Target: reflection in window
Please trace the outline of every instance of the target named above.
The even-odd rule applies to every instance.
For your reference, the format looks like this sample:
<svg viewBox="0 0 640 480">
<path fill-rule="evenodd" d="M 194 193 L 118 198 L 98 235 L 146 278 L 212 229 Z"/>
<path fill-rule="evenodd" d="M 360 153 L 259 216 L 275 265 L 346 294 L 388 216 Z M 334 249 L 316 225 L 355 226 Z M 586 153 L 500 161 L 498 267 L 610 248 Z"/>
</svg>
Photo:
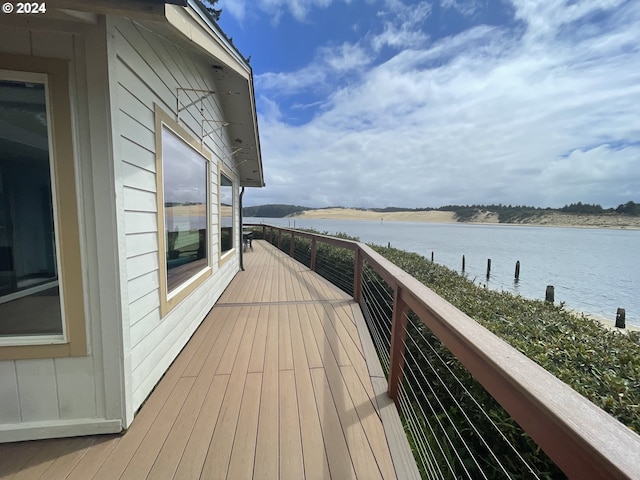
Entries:
<svg viewBox="0 0 640 480">
<path fill-rule="evenodd" d="M 208 266 L 207 241 L 208 237 L 207 178 L 207 160 L 190 147 L 170 130 L 163 126 L 162 135 L 162 158 L 164 197 L 165 238 L 167 275 L 167 292 L 171 292 Z"/>
<path fill-rule="evenodd" d="M 223 173 L 221 173 L 220 178 L 220 237 L 221 253 L 223 254 L 233 248 L 233 182 Z"/>
<path fill-rule="evenodd" d="M 46 96 L 44 83 L 0 80 L 0 337 L 35 335 L 63 335 L 58 277 L 55 226 L 53 209 Z"/>
</svg>

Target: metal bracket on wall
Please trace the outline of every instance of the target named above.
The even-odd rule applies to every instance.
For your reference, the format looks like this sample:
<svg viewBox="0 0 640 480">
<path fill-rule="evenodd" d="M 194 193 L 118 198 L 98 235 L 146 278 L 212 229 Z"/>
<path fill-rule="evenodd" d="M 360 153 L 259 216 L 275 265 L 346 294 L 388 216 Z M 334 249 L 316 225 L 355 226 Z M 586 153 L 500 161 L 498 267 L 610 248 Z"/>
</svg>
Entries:
<svg viewBox="0 0 640 480">
<path fill-rule="evenodd" d="M 181 112 L 193 106 L 199 102 L 200 104 L 200 113 L 204 118 L 204 101 L 213 94 L 222 95 L 239 95 L 239 92 L 233 92 L 229 91 L 225 92 L 203 89 L 183 88 L 178 86 L 176 96 L 176 120 L 179 124 L 180 112 Z M 180 92 L 184 92 L 187 97 L 187 101 L 192 99 L 191 98 L 188 92 L 193 92 L 199 94 L 197 98 L 189 103 L 182 106 L 180 106 Z"/>
</svg>

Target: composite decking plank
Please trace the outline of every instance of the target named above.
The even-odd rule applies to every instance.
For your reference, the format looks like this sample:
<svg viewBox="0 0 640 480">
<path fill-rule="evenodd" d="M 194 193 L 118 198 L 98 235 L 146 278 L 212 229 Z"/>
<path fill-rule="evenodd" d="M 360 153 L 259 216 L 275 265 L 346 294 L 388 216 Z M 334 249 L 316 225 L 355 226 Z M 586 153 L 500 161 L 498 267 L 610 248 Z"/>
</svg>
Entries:
<svg viewBox="0 0 640 480">
<path fill-rule="evenodd" d="M 153 466 L 159 453 L 183 407 L 195 381 L 194 377 L 181 377 L 176 386 L 174 392 L 167 401 L 154 424 L 148 431 L 143 441 L 137 449 L 120 477 L 123 480 L 136 480 L 142 478 L 146 478 Z"/>
<path fill-rule="evenodd" d="M 373 404 L 369 395 L 363 385 L 363 381 L 370 381 L 361 378 L 352 366 L 340 367 L 341 373 L 361 424 L 381 474 L 383 479 L 395 479 L 396 475 L 390 455 L 386 436 L 376 408 Z"/>
<path fill-rule="evenodd" d="M 152 479 L 243 478 L 268 479 L 309 478 L 395 478 L 419 478 L 393 402 L 386 398 L 380 365 L 360 309 L 350 296 L 272 246 L 261 240 L 254 242 L 254 251 L 245 254 L 245 271 L 239 271 L 154 390 L 124 435 L 101 437 L 93 445 L 69 442 L 61 449 L 56 440 L 0 446 L 0 478 L 63 478 L 69 473 L 67 480 L 86 480 L 94 478 L 147 478 Z M 10 461 L 4 461 L 2 454 L 16 450 Z M 391 433 L 385 428 L 391 421 Z"/>
<path fill-rule="evenodd" d="M 252 291 L 251 302 L 259 302 L 264 296 L 264 292 L 268 285 L 266 280 L 268 273 L 268 263 L 269 259 L 263 246 L 261 244 L 260 251 L 255 253 L 263 258 L 256 259 L 251 266 L 247 269 L 248 275 L 255 275 L 252 270 L 257 271 L 256 280 L 256 285 Z"/>
<path fill-rule="evenodd" d="M 279 398 L 278 335 L 278 311 L 276 306 L 266 306 L 266 312 L 268 324 L 266 335 L 264 368 L 258 426 L 254 472 L 254 478 L 259 479 L 279 479 L 279 411 L 278 406 Z"/>
<path fill-rule="evenodd" d="M 340 422 L 338 414 L 334 403 L 324 369 L 319 368 L 310 370 L 315 395 L 319 411 L 319 415 L 331 478 L 338 480 L 356 478 L 348 448 Z"/>
<path fill-rule="evenodd" d="M 67 448 L 73 439 L 56 439 L 39 449 L 37 453 L 31 458 L 24 468 L 12 475 L 7 477 L 13 480 L 36 480 L 42 478 L 43 473 L 50 467 L 57 458 L 67 453 Z"/>
<path fill-rule="evenodd" d="M 260 395 L 262 383 L 262 373 L 247 373 L 242 404 L 240 410 L 240 418 L 237 427 L 227 477 L 229 480 L 251 479 L 253 475 L 258 422 L 260 403 Z"/>
<path fill-rule="evenodd" d="M 308 300 L 311 298 L 308 290 L 305 283 L 301 281 L 302 272 L 306 269 L 302 264 L 298 264 L 299 269 L 292 269 L 290 273 L 290 280 L 294 290 L 295 294 L 295 299 L 302 301 Z"/>
<path fill-rule="evenodd" d="M 291 337 L 289 321 L 289 310 L 286 305 L 278 305 L 278 314 L 279 320 L 278 324 L 279 330 L 279 370 L 293 370 L 293 359 L 291 345 Z"/>
<path fill-rule="evenodd" d="M 303 341 L 293 342 L 294 369 L 296 390 L 300 419 L 300 425 L 305 476 L 306 480 L 330 478 L 330 474 L 322 434 L 317 406 L 310 374 L 306 348 Z M 303 315 L 290 316 L 291 333 L 294 338 L 302 339 L 301 323 Z M 298 308 L 298 312 L 307 313 L 305 309 Z"/>
<path fill-rule="evenodd" d="M 238 346 L 230 375 L 232 380 L 227 388 L 226 394 L 221 407 L 217 424 L 212 436 L 202 473 L 202 479 L 225 478 L 228 470 L 240 409 L 241 402 L 243 397 L 245 382 L 257 320 L 258 307 L 241 307 L 240 311 L 244 317 L 254 312 L 254 319 L 245 319 L 246 328 L 243 328 L 244 333 Z M 228 355 L 225 349 L 225 355 L 228 359 L 232 354 Z"/>
<path fill-rule="evenodd" d="M 336 310 L 344 328 L 347 332 L 352 343 L 358 350 L 362 357 L 363 353 L 362 347 L 355 319 L 352 312 L 351 305 L 355 300 L 350 299 L 342 305 L 337 306 Z"/>
<path fill-rule="evenodd" d="M 279 375 L 279 404 L 280 418 L 279 432 L 280 454 L 279 462 L 280 470 L 280 477 L 287 479 L 299 479 L 304 478 L 304 470 L 300 429 L 300 421 L 296 393 L 295 376 L 293 370 L 280 370 Z"/>
<path fill-rule="evenodd" d="M 345 307 L 349 307 L 348 302 L 343 305 L 328 304 L 321 304 L 326 314 L 322 317 L 327 320 L 324 325 L 333 333 L 327 333 L 327 335 L 335 335 L 349 359 L 350 364 L 363 359 L 362 349 L 356 345 L 356 341 L 360 343 L 358 339 L 354 341 L 349 330 L 345 324 L 354 321 L 350 319 L 345 320 Z M 357 328 L 355 332 L 357 337 Z"/>
<path fill-rule="evenodd" d="M 229 307 L 229 315 L 227 321 L 233 323 L 233 329 L 227 343 L 224 347 L 223 354 L 216 371 L 217 375 L 225 375 L 230 374 L 233 369 L 238 352 L 243 339 L 244 333 L 248 319 L 249 307 L 244 307 L 240 308 L 234 307 Z"/>
<path fill-rule="evenodd" d="M 355 366 L 359 376 L 363 380 L 362 384 L 367 394 L 372 400 L 374 407 L 378 408 L 375 393 L 371 379 L 374 377 L 386 378 L 384 373 L 376 350 L 371 337 L 363 315 L 357 303 L 352 302 L 350 306 L 351 313 L 357 326 L 359 340 L 362 347 L 362 362 L 356 362 Z"/>
<path fill-rule="evenodd" d="M 0 479 L 3 480 L 9 479 L 22 470 L 27 467 L 32 458 L 42 449 L 48 445 L 49 441 L 26 441 L 4 444 L 0 444 Z"/>
<path fill-rule="evenodd" d="M 151 468 L 147 478 L 156 480 L 165 479 L 172 479 L 181 459 L 196 421 L 200 413 L 213 378 L 201 374 L 195 381 L 179 413 L 158 454 L 156 459 Z"/>
<path fill-rule="evenodd" d="M 297 305 L 298 317 L 301 329 L 301 337 L 303 341 L 307 358 L 307 361 L 309 368 L 318 368 L 322 367 L 322 359 L 318 349 L 318 345 L 312 328 L 310 323 L 309 312 L 310 305 Z"/>
<path fill-rule="evenodd" d="M 239 381 L 238 377 L 232 376 L 233 380 L 228 386 L 222 404 L 218 417 L 218 421 L 213 432 L 202 471 L 201 479 L 222 479 L 226 478 L 231 455 L 244 387 L 244 382 Z"/>
<path fill-rule="evenodd" d="M 339 368 L 333 366 L 325 369 L 333 399 L 349 450 L 354 469 L 357 477 L 363 479 L 381 479 L 382 477 L 364 430 L 357 414 L 356 407 L 352 400 Z"/>
<path fill-rule="evenodd" d="M 179 373 L 175 370 L 172 376 L 167 380 L 166 375 L 162 382 L 160 382 L 154 393 L 148 400 L 125 435 L 123 436 L 96 473 L 95 478 L 100 479 L 118 478 L 126 468 L 129 462 L 143 441 L 148 431 L 152 428 L 156 420 L 175 391 L 176 386 L 180 380 Z"/>
<path fill-rule="evenodd" d="M 265 307 L 261 307 L 258 316 L 258 323 L 257 323 L 255 335 L 248 368 L 248 373 L 262 372 L 264 368 L 265 353 L 266 345 L 266 339 L 268 324 L 268 316 L 262 314 L 263 311 L 267 311 Z"/>
<path fill-rule="evenodd" d="M 358 478 L 382 478 L 376 463 L 374 455 L 356 411 L 356 407 L 352 399 L 342 374 L 338 359 L 328 350 L 323 357 L 325 374 L 344 434 L 355 471 Z"/>
<path fill-rule="evenodd" d="M 118 443 L 122 439 L 121 435 L 98 436 L 96 441 L 90 448 L 66 478 L 66 480 L 81 480 L 92 479 Z"/>
<path fill-rule="evenodd" d="M 421 477 L 417 467 L 402 424 L 393 401 L 387 394 L 387 388 L 388 384 L 385 378 L 373 377 L 372 382 L 375 394 L 378 401 L 378 408 L 379 414 L 385 429 L 389 447 L 397 477 L 404 480 L 419 480 Z"/>
<path fill-rule="evenodd" d="M 269 301 L 277 301 L 279 298 L 280 287 L 279 284 L 279 278 L 280 268 L 278 268 L 278 264 L 275 254 L 273 260 L 273 265 L 271 269 L 270 282 L 271 280 L 271 288 L 269 297 Z"/>
<path fill-rule="evenodd" d="M 368 393 L 373 396 L 373 389 L 370 382 L 369 373 L 358 333 L 356 328 L 356 340 L 354 340 L 344 327 L 345 322 L 348 323 L 355 322 L 352 306 L 355 302 L 351 302 L 335 306 L 336 317 L 344 319 L 340 322 L 335 322 L 338 329 L 338 335 L 350 360 L 350 362 L 357 372 L 359 377 L 363 380 L 363 386 Z M 345 317 L 350 317 L 350 320 L 344 320 Z"/>
<path fill-rule="evenodd" d="M 210 443 L 214 432 L 225 395 L 227 390 L 230 377 L 229 375 L 216 375 L 213 379 L 202 407 L 188 441 L 173 478 L 177 480 L 186 479 L 193 479 L 200 478 L 206 459 Z"/>
<path fill-rule="evenodd" d="M 202 341 L 198 346 L 199 347 L 194 353 L 190 361 L 180 376 L 198 376 L 210 353 L 210 347 L 207 349 L 207 344 L 212 345 L 216 343 L 218 337 L 223 329 L 229 315 L 231 309 L 213 309 L 205 321 L 206 335 L 206 344 L 202 345 Z"/>
<path fill-rule="evenodd" d="M 287 289 L 286 282 L 286 272 L 285 268 L 281 264 L 277 271 L 277 276 L 278 278 L 277 283 L 278 287 L 277 296 L 277 300 L 284 301 L 288 301 L 290 300 Z"/>
<path fill-rule="evenodd" d="M 61 456 L 57 457 L 47 470 L 40 477 L 46 479 L 66 478 L 78 464 L 82 458 L 95 443 L 97 439 L 96 437 L 79 437 L 73 439 Z"/>
<path fill-rule="evenodd" d="M 322 304 L 313 304 L 309 310 L 310 315 L 311 325 L 314 331 L 319 350 L 324 362 L 326 362 L 323 354 L 327 349 L 331 351 L 339 365 L 350 365 L 350 359 L 332 324 L 334 320 L 330 312 L 324 309 Z"/>
</svg>

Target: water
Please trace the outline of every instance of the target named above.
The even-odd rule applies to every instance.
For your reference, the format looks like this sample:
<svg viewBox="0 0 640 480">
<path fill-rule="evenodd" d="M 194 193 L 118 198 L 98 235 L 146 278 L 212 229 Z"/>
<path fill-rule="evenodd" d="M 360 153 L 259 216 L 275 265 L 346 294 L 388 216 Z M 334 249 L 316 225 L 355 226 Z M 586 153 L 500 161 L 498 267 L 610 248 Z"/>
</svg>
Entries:
<svg viewBox="0 0 640 480">
<path fill-rule="evenodd" d="M 640 325 L 640 230 L 564 228 L 553 227 L 453 224 L 352 220 L 244 218 L 244 223 L 263 223 L 296 228 L 310 228 L 329 233 L 343 232 L 360 238 L 362 242 L 386 245 L 390 242 L 393 247 L 418 253 L 430 259 L 433 251 L 435 262 L 461 272 L 463 254 L 466 262 L 465 274 L 469 279 L 493 289 L 516 293 L 528 298 L 544 299 L 547 285 L 554 285 L 556 303 L 562 302 L 571 309 L 615 321 L 617 308 L 625 308 L 627 324 Z M 514 280 L 515 264 L 519 260 L 521 265 L 519 282 Z M 491 259 L 491 277 L 486 279 L 487 259 Z"/>
</svg>

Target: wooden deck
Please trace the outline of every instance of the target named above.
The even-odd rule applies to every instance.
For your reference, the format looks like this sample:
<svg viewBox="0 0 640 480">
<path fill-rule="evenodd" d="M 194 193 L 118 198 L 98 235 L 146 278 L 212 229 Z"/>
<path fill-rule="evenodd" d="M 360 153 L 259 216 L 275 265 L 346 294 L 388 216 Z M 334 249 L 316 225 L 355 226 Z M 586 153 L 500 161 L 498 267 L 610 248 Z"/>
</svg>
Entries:
<svg viewBox="0 0 640 480">
<path fill-rule="evenodd" d="M 0 445 L 0 479 L 6 479 L 231 479 L 345 479 L 416 478 L 417 472 L 394 407 L 386 395 L 384 379 L 359 309 L 350 297 L 265 242 L 254 241 L 254 250 L 244 254 L 245 271 L 238 274 L 148 399 L 125 434 L 25 442 Z"/>
</svg>

